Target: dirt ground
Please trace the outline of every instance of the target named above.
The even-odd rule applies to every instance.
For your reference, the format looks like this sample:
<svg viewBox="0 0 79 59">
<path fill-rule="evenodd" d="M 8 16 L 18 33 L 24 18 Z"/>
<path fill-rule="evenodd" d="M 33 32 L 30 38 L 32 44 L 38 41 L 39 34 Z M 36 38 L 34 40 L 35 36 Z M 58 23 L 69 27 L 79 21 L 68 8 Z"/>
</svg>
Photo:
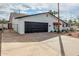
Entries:
<svg viewBox="0 0 79 59">
<path fill-rule="evenodd" d="M 21 35 L 17 33 L 16 33 L 13 31 L 5 30 L 3 34 L 3 37 L 2 42 L 38 42 L 46 40 L 53 37 L 55 37 L 59 34 L 53 33 L 42 32 L 40 33 L 29 33 Z"/>
<path fill-rule="evenodd" d="M 71 36 L 77 38 L 79 38 L 79 32 L 75 31 L 76 32 L 70 32 L 65 35 Z"/>
<path fill-rule="evenodd" d="M 78 56 L 79 54 L 79 45 L 78 47 L 79 43 L 79 39 L 77 38 L 73 38 L 75 37 L 68 36 L 64 34 L 57 35 L 59 34 L 55 33 L 43 33 L 45 32 L 41 33 L 30 33 L 22 35 L 20 35 L 12 31 L 11 32 L 7 30 L 8 31 L 4 31 L 4 33 L 2 35 L 2 45 L 1 43 L 2 46 L 1 51 L 1 55 L 4 56 L 61 56 L 59 55 L 66 56 L 64 55 L 69 56 Z"/>
</svg>

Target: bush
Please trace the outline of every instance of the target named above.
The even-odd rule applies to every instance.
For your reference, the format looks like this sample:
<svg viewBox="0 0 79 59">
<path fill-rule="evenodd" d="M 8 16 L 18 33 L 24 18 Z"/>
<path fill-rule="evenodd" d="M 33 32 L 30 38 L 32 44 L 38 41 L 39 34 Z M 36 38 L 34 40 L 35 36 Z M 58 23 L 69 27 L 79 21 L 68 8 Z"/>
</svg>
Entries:
<svg viewBox="0 0 79 59">
<path fill-rule="evenodd" d="M 49 32 L 54 32 L 52 30 Z"/>
<path fill-rule="evenodd" d="M 69 30 L 73 32 L 75 30 L 73 28 L 69 28 L 71 29 Z"/>
<path fill-rule="evenodd" d="M 71 32 L 70 34 L 69 32 L 68 36 L 72 36 Z"/>
<path fill-rule="evenodd" d="M 61 31 L 64 32 L 64 30 Z"/>
<path fill-rule="evenodd" d="M 53 31 L 56 32 L 56 30 Z"/>
</svg>

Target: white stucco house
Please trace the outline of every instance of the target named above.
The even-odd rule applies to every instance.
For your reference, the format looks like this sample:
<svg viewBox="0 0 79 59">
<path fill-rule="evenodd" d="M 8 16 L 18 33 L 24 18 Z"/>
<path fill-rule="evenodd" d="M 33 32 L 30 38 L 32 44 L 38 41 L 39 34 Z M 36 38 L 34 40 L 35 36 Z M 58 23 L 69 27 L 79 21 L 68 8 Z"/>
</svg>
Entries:
<svg viewBox="0 0 79 59">
<path fill-rule="evenodd" d="M 35 32 L 51 32 L 52 31 L 53 32 L 57 30 L 58 18 L 56 16 L 52 15 L 48 12 L 44 12 L 46 13 L 42 13 L 30 15 L 26 15 L 16 16 L 15 14 L 15 18 L 13 15 L 13 18 L 11 20 L 13 30 L 19 33 L 20 34 L 30 33 Z M 60 23 L 60 31 L 61 31 L 66 28 L 69 26 L 67 26 L 68 24 L 61 20 L 60 21 L 59 25 Z"/>
</svg>

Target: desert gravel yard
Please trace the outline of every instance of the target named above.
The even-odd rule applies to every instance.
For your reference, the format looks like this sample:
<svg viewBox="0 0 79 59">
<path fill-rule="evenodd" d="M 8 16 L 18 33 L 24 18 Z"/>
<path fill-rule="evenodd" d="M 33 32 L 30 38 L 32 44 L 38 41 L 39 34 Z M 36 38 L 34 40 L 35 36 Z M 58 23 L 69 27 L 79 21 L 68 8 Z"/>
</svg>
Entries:
<svg viewBox="0 0 79 59">
<path fill-rule="evenodd" d="M 4 55 L 8 56 L 12 55 L 10 56 L 56 56 L 65 55 L 72 56 L 72 55 L 76 56 L 74 55 L 78 56 L 79 54 L 79 45 L 78 47 L 79 43 L 79 38 L 75 38 L 70 36 L 62 35 L 64 34 L 59 35 L 56 33 L 30 33 L 22 35 L 20 35 L 12 31 L 11 32 L 8 30 L 6 30 L 2 35 L 2 42 L 1 55 L 4 56 Z"/>
</svg>

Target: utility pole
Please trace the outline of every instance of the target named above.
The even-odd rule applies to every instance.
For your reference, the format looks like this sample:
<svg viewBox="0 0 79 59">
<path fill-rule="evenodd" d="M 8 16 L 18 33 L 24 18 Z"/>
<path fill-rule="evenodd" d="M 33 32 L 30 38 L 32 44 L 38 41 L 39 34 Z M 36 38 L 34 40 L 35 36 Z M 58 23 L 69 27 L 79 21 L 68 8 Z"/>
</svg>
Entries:
<svg viewBox="0 0 79 59">
<path fill-rule="evenodd" d="M 58 6 L 58 34 L 60 31 L 60 12 L 59 7 L 59 3 L 57 4 Z"/>
<path fill-rule="evenodd" d="M 64 47 L 63 48 L 63 43 L 60 32 L 60 24 L 61 26 L 60 19 L 60 13 L 59 2 L 58 4 L 58 35 L 59 33 L 58 37 L 59 35 L 59 40 L 60 48 L 61 56 L 65 56 Z"/>
</svg>

